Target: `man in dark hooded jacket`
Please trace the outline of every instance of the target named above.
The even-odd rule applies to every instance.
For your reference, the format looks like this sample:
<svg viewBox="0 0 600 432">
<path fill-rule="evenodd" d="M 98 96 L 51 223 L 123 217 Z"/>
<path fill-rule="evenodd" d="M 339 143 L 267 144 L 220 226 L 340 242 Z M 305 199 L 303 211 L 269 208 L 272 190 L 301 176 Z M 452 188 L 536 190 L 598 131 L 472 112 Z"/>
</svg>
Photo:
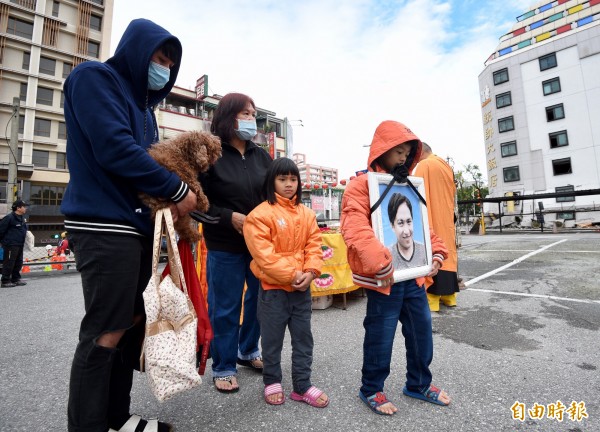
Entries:
<svg viewBox="0 0 600 432">
<path fill-rule="evenodd" d="M 3 263 L 1 283 L 1 288 L 6 288 L 26 285 L 26 282 L 22 281 L 20 272 L 23 264 L 23 252 L 26 235 L 28 230 L 24 215 L 26 212 L 28 204 L 21 200 L 18 200 L 13 203 L 11 212 L 0 221 L 0 240 L 3 250 Z"/>
<path fill-rule="evenodd" d="M 196 207 L 196 196 L 180 178 L 157 164 L 147 153 L 148 147 L 158 140 L 158 130 L 153 109 L 170 91 L 175 83 L 180 64 L 182 49 L 178 39 L 151 21 L 140 19 L 131 22 L 118 45 L 114 56 L 105 62 L 85 62 L 76 67 L 64 83 L 65 116 L 68 133 L 67 158 L 70 170 L 70 179 L 61 207 L 73 245 L 77 250 L 77 268 L 81 274 L 86 314 L 82 321 L 71 372 L 68 408 L 68 430 L 72 432 L 118 430 L 125 424 L 133 430 L 144 430 L 147 422 L 129 413 L 133 368 L 138 366 L 145 321 L 142 293 L 151 276 L 152 238 L 153 232 L 149 209 L 143 205 L 138 196 L 140 192 L 170 199 L 173 216 L 185 215 Z M 170 425 L 158 421 L 158 431 L 171 431 Z"/>
</svg>

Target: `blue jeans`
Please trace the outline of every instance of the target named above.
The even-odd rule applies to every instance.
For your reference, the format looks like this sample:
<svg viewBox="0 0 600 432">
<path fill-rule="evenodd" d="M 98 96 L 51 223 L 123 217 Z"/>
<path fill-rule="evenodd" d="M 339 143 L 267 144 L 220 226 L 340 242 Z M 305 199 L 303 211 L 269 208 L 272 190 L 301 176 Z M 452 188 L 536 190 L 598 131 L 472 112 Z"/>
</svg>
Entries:
<svg viewBox="0 0 600 432">
<path fill-rule="evenodd" d="M 402 322 L 402 332 L 405 340 L 407 368 L 406 379 L 406 386 L 409 390 L 418 392 L 428 389 L 432 378 L 429 368 L 433 357 L 433 346 L 431 316 L 425 290 L 417 286 L 414 279 L 393 284 L 390 296 L 371 290 L 367 290 L 368 303 L 366 316 L 364 320 L 365 336 L 363 350 L 362 385 L 360 391 L 367 397 L 383 391 L 384 383 L 390 372 L 393 343 L 398 322 Z"/>
<path fill-rule="evenodd" d="M 211 344 L 211 352 L 213 377 L 236 375 L 237 371 L 236 362 L 237 358 L 244 360 L 250 360 L 261 355 L 258 346 L 260 329 L 257 317 L 257 304 L 259 281 L 252 273 L 249 266 L 252 259 L 250 253 L 234 253 L 209 250 L 207 256 L 208 306 L 209 315 L 214 334 L 214 338 Z M 244 310 L 243 325 L 239 325 L 242 304 L 243 300 Z M 244 281 L 247 286 L 246 296 L 243 298 Z"/>
</svg>

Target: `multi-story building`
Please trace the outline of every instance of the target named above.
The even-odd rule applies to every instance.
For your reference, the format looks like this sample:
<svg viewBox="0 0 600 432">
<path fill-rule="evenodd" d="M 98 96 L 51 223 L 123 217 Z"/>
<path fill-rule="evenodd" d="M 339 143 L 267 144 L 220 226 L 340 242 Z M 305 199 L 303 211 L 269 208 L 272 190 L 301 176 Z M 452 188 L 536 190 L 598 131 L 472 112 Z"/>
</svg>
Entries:
<svg viewBox="0 0 600 432">
<path fill-rule="evenodd" d="M 307 163 L 307 159 L 305 154 L 297 153 L 293 153 L 293 161 L 298 165 L 300 173 L 301 181 L 302 183 L 311 184 L 327 184 L 329 185 L 338 183 L 338 170 L 335 168 L 320 166 Z"/>
<path fill-rule="evenodd" d="M 28 212 L 30 227 L 41 241 L 62 228 L 63 218 L 60 211 L 62 196 L 69 178 L 66 156 L 66 130 L 63 111 L 63 82 L 75 65 L 88 60 L 106 60 L 109 55 L 113 8 L 113 0 L 0 0 L 0 138 L 0 187 L 0 213 L 6 214 L 8 164 L 16 158 L 18 195 L 31 204 Z M 11 134 L 11 122 L 14 96 L 20 99 L 18 130 L 18 154 L 12 155 L 8 145 Z"/>
<path fill-rule="evenodd" d="M 501 37 L 497 50 L 489 57 L 479 78 L 484 136 L 490 196 L 494 197 L 587 190 L 600 188 L 600 0 L 546 0 L 529 9 L 520 16 L 510 32 Z M 575 197 L 561 197 L 505 204 L 504 212 L 510 214 L 530 214 L 537 210 L 541 201 L 547 215 L 546 220 L 563 219 L 571 226 L 577 221 L 600 218 L 600 212 L 588 211 L 598 207 L 598 196 L 579 196 Z M 496 204 L 484 206 L 486 211 L 497 212 Z"/>
<path fill-rule="evenodd" d="M 341 201 L 343 193 L 344 187 L 338 179 L 338 170 L 334 168 L 308 164 L 306 154 L 294 153 L 292 158 L 299 168 L 300 176 L 300 180 L 303 185 L 303 195 L 302 200 L 304 204 L 311 208 L 316 212 L 318 221 L 330 223 L 333 221 L 339 221 L 340 217 Z M 341 182 L 345 184 L 345 179 Z"/>
<path fill-rule="evenodd" d="M 205 75 L 198 79 L 195 91 L 176 86 L 162 103 L 158 107 L 156 115 L 159 128 L 159 135 L 161 139 L 171 137 L 181 132 L 191 130 L 199 130 L 210 131 L 210 125 L 218 104 L 222 96 L 216 95 L 208 96 L 208 77 Z M 288 138 L 291 134 L 291 128 L 286 118 L 282 119 L 276 117 L 276 113 L 256 106 L 257 114 L 256 118 L 258 133 L 252 140 L 267 150 L 274 159 L 288 155 Z"/>
</svg>

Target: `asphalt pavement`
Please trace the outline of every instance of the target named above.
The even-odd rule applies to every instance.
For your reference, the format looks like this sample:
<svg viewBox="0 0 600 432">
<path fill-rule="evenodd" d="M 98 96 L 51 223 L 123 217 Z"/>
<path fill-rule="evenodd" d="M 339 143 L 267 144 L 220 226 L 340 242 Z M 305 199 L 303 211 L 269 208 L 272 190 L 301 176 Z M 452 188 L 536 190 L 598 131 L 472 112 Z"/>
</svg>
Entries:
<svg viewBox="0 0 600 432">
<path fill-rule="evenodd" d="M 144 375 L 136 373 L 132 398 L 132 412 L 174 423 L 177 431 L 398 431 L 600 431 L 600 233 L 569 234 L 463 235 L 458 268 L 468 287 L 459 294 L 458 308 L 444 308 L 433 316 L 434 340 L 433 383 L 449 392 L 453 402 L 447 407 L 440 407 L 403 396 L 405 361 L 403 338 L 398 328 L 391 371 L 384 390 L 400 411 L 392 417 L 375 415 L 358 398 L 364 329 L 362 323 L 367 299 L 356 292 L 348 295 L 347 310 L 343 310 L 341 296 L 336 296 L 332 308 L 313 311 L 314 357 L 312 383 L 328 392 L 332 403 L 323 410 L 287 399 L 281 407 L 268 406 L 262 398 L 262 376 L 242 366 L 239 371 L 240 392 L 224 395 L 213 389 L 209 364 L 202 386 L 159 404 L 149 390 Z M 0 431 L 65 431 L 69 371 L 83 309 L 79 274 L 72 273 L 27 275 L 28 286 L 0 290 Z M 282 354 L 285 392 L 291 392 L 289 335 Z"/>
</svg>

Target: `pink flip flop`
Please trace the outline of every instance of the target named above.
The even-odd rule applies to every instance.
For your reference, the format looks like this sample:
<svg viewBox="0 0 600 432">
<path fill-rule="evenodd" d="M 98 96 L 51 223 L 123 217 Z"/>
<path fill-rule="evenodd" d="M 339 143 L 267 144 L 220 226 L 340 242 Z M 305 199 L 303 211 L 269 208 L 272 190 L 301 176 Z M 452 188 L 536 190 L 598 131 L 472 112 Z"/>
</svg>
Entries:
<svg viewBox="0 0 600 432">
<path fill-rule="evenodd" d="M 317 401 L 324 392 L 316 387 L 312 385 L 303 395 L 293 392 L 289 395 L 291 399 L 297 401 L 304 402 L 313 407 L 321 408 L 325 408 L 329 403 L 329 398 L 323 403 L 318 403 Z"/>
<path fill-rule="evenodd" d="M 285 401 L 285 397 L 281 383 L 273 383 L 275 384 L 266 385 L 264 389 L 264 397 L 266 402 L 271 405 L 280 405 L 284 403 Z M 270 401 L 268 398 L 269 396 L 280 393 L 281 393 L 283 397 L 281 401 L 277 402 Z"/>
</svg>

